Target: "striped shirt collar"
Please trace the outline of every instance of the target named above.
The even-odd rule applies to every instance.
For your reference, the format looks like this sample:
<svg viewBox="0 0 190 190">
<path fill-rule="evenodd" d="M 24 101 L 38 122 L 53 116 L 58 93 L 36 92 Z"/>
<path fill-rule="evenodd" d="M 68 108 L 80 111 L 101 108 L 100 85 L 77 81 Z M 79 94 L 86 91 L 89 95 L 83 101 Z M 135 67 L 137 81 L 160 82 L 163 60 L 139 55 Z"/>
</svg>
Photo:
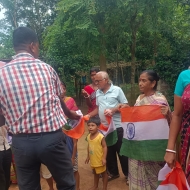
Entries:
<svg viewBox="0 0 190 190">
<path fill-rule="evenodd" d="M 19 53 L 11 57 L 14 59 L 16 59 L 22 57 L 34 58 L 30 53 L 22 52 L 23 53 Z"/>
</svg>

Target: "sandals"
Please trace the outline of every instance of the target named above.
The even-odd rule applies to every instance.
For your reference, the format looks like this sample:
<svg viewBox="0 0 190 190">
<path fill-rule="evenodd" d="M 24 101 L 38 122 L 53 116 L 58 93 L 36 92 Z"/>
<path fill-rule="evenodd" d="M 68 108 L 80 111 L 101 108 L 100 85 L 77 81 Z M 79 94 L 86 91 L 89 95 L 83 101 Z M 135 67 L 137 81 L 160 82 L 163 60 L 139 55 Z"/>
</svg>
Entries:
<svg viewBox="0 0 190 190">
<path fill-rule="evenodd" d="M 114 175 L 108 174 L 108 181 L 111 181 L 115 179 L 120 177 L 119 173 L 118 175 Z M 130 185 L 129 184 L 128 176 L 125 176 L 126 184 L 126 185 Z"/>
<path fill-rule="evenodd" d="M 117 178 L 119 178 L 119 173 L 118 175 L 114 175 L 108 174 L 108 181 L 111 181 Z"/>
</svg>

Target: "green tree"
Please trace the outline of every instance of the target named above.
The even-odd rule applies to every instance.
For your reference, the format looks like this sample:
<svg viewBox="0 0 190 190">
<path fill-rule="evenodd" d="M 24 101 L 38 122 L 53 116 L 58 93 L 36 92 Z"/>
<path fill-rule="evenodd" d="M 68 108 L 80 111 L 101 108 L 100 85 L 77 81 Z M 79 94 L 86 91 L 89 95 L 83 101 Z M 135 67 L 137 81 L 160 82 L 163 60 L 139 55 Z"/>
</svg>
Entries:
<svg viewBox="0 0 190 190">
<path fill-rule="evenodd" d="M 45 0 L 0 0 L 0 4 L 6 12 L 4 13 L 6 22 L 11 25 L 13 29 L 18 27 L 22 25 L 27 26 L 35 30 L 39 37 L 40 41 L 41 41 L 42 34 L 45 29 L 47 26 L 52 24 L 56 15 L 56 13 L 55 6 L 58 1 L 59 0 L 51 0 L 53 1 Z"/>
</svg>

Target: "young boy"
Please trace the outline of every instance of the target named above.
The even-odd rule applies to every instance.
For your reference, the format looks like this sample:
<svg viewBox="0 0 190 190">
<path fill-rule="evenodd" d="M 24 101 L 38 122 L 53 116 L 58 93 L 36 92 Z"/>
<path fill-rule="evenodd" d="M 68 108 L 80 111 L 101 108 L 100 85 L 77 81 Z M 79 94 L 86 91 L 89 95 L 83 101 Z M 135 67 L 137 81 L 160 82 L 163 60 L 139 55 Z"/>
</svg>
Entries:
<svg viewBox="0 0 190 190">
<path fill-rule="evenodd" d="M 108 177 L 106 169 L 106 164 L 107 148 L 104 136 L 98 131 L 98 127 L 100 126 L 100 121 L 99 119 L 94 117 L 95 118 L 89 118 L 91 119 L 87 122 L 89 133 L 89 134 L 87 137 L 88 144 L 87 153 L 87 157 L 85 163 L 89 163 L 89 160 L 91 165 L 91 166 L 94 171 L 94 186 L 89 190 L 96 190 L 98 187 L 99 179 L 99 175 L 102 174 L 103 182 L 103 190 L 107 190 Z"/>
</svg>

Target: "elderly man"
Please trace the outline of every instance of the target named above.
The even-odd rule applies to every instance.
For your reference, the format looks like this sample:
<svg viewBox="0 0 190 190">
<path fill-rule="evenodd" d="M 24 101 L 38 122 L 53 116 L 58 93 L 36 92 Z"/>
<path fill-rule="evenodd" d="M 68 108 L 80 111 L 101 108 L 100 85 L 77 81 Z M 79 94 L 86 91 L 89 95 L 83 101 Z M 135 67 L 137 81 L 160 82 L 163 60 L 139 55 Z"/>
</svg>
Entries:
<svg viewBox="0 0 190 190">
<path fill-rule="evenodd" d="M 64 112 L 69 117 L 75 119 L 80 119 L 75 113 L 70 111 L 59 97 L 62 93 L 61 83 L 57 74 L 52 67 L 37 59 L 39 51 L 39 46 L 37 36 L 34 31 L 26 27 L 19 27 L 13 31 L 13 43 L 16 54 L 11 62 L 0 69 L 0 116 L 0 124 L 3 123 L 5 117 L 5 125 L 8 126 L 13 133 L 12 146 L 16 165 L 19 189 L 22 190 L 41 190 L 40 183 L 40 167 L 41 163 L 45 164 L 48 168 L 57 184 L 57 190 L 75 190 L 75 183 L 72 164 L 66 144 L 65 136 L 61 129 L 65 122 Z"/>
<path fill-rule="evenodd" d="M 122 142 L 123 134 L 123 129 L 121 126 L 121 116 L 118 110 L 120 104 L 121 105 L 122 103 L 122 107 L 127 106 L 128 106 L 128 102 L 121 88 L 117 86 L 114 86 L 109 78 L 108 74 L 102 71 L 97 73 L 95 77 L 96 77 L 95 81 L 96 85 L 97 83 L 98 89 L 96 93 L 96 103 L 97 107 L 95 110 L 88 114 L 89 117 L 92 117 L 98 113 L 102 124 L 103 124 L 108 127 L 108 124 L 105 115 L 109 115 L 113 116 L 113 120 L 115 125 L 117 129 L 118 140 L 117 141 L 113 146 L 108 146 L 107 161 L 107 166 L 109 174 L 109 180 L 115 179 L 115 178 L 119 177 L 119 174 L 117 162 L 117 155 L 118 155 L 120 162 L 122 170 L 127 180 L 128 176 L 128 158 L 119 154 Z"/>
</svg>

